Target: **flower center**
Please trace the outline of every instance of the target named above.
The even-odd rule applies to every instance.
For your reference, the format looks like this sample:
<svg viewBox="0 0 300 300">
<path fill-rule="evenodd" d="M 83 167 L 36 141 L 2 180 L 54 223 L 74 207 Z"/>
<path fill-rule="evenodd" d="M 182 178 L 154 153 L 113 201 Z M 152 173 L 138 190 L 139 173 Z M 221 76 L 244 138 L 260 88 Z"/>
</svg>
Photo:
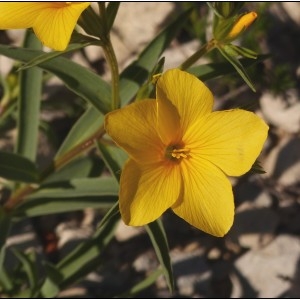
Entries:
<svg viewBox="0 0 300 300">
<path fill-rule="evenodd" d="M 170 145 L 172 146 L 168 146 L 165 153 L 166 158 L 167 158 L 174 161 L 179 160 L 180 160 L 183 158 L 187 158 L 190 154 L 190 149 L 183 147 L 185 146 L 179 145 Z"/>
</svg>

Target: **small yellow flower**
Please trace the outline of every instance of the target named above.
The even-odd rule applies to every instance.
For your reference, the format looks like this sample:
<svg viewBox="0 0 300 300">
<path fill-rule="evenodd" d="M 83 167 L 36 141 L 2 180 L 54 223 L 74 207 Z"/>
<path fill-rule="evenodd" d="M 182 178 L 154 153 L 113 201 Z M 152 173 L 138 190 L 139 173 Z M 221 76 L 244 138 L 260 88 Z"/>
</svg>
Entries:
<svg viewBox="0 0 300 300">
<path fill-rule="evenodd" d="M 90 2 L 79 3 L 81 2 L 4 2 L 0 2 L 0 29 L 15 29 L 30 28 L 32 27 L 36 35 L 44 45 L 56 50 L 61 51 L 65 50 L 69 43 L 72 32 L 74 29 L 78 19 L 82 12 L 89 6 Z"/>
<path fill-rule="evenodd" d="M 233 39 L 234 39 L 241 33 L 246 29 L 255 21 L 257 17 L 257 13 L 255 12 L 250 12 L 241 16 L 234 25 L 228 35 L 228 38 Z"/>
<path fill-rule="evenodd" d="M 174 68 L 166 72 L 157 80 L 156 100 L 148 99 L 134 103 L 123 108 L 109 113 L 105 119 L 105 128 L 114 141 L 129 154 L 130 158 L 126 163 L 121 175 L 119 201 L 121 216 L 125 223 L 132 226 L 139 226 L 147 224 L 157 219 L 170 207 L 176 214 L 194 226 L 206 232 L 216 236 L 222 236 L 227 233 L 233 223 L 234 211 L 234 204 L 231 184 L 226 176 L 238 176 L 248 172 L 261 150 L 267 136 L 268 126 L 258 117 L 253 113 L 239 109 L 212 112 L 213 102 L 213 97 L 210 91 L 202 82 L 192 75 Z"/>
</svg>

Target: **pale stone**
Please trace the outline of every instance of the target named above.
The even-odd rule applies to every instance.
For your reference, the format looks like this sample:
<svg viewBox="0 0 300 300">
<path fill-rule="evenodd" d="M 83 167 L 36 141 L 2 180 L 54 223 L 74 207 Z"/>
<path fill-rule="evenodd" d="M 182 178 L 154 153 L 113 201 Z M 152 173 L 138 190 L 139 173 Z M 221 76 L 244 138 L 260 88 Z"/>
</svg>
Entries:
<svg viewBox="0 0 300 300">
<path fill-rule="evenodd" d="M 299 26 L 300 26 L 300 6 L 298 2 L 281 2 L 282 5 L 284 9 L 293 21 Z"/>
<path fill-rule="evenodd" d="M 235 263 L 236 268 L 252 287 L 258 293 L 257 297 L 262 298 L 277 298 L 289 290 L 291 283 L 284 278 L 292 278 L 296 271 L 297 262 L 300 255 L 300 238 L 287 235 L 280 235 L 271 243 L 263 249 L 251 250 L 239 258 Z"/>
<path fill-rule="evenodd" d="M 275 96 L 270 93 L 265 92 L 260 99 L 261 108 L 264 116 L 267 121 L 272 124 L 290 133 L 296 133 L 300 131 L 300 105 L 299 98 L 295 89 L 288 91 L 287 92 L 289 98 L 286 100 L 281 97 L 283 96 Z"/>
<path fill-rule="evenodd" d="M 127 226 L 121 219 L 118 224 L 115 232 L 115 236 L 116 240 L 121 242 L 124 241 L 128 240 L 141 234 L 142 233 L 146 232 L 145 231 L 144 227 L 139 227 Z"/>
<path fill-rule="evenodd" d="M 246 202 L 237 208 L 235 217 L 234 224 L 230 231 L 226 237 L 230 242 L 236 243 L 241 246 L 247 248 L 257 249 L 262 247 L 266 245 L 272 241 L 275 235 L 275 231 L 279 224 L 279 218 L 278 214 L 268 208 L 256 208 L 254 204 L 250 202 Z"/>
</svg>

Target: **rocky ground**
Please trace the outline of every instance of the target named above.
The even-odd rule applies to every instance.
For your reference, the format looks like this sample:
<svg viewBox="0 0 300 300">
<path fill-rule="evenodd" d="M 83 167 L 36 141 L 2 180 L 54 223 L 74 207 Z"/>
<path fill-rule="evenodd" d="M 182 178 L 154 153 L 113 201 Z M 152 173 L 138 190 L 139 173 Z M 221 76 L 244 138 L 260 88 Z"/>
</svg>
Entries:
<svg viewBox="0 0 300 300">
<path fill-rule="evenodd" d="M 266 172 L 262 175 L 250 173 L 232 181 L 234 188 L 236 207 L 236 215 L 234 225 L 228 234 L 222 239 L 212 237 L 192 228 L 168 211 L 164 216 L 163 221 L 167 232 L 176 283 L 176 291 L 174 295 L 170 295 L 164 278 L 159 278 L 155 284 L 138 295 L 138 297 L 173 297 L 177 298 L 194 297 L 264 297 L 268 298 L 287 297 L 300 297 L 300 137 L 300 87 L 299 83 L 300 71 L 300 4 L 294 2 L 272 3 L 265 12 L 270 22 L 267 27 L 268 32 L 257 40 L 263 53 L 273 53 L 273 57 L 262 64 L 265 73 L 271 76 L 277 65 L 284 64 L 288 69 L 290 78 L 296 84 L 288 86 L 285 91 L 274 96 L 271 86 L 275 82 L 270 80 L 270 86 L 258 84 L 258 91 L 255 95 L 244 84 L 233 90 L 227 90 L 216 80 L 207 83 L 215 94 L 218 109 L 256 103 L 256 112 L 270 124 L 270 133 L 260 159 L 261 164 Z M 104 253 L 106 263 L 90 274 L 79 284 L 62 292 L 60 297 L 109 297 L 112 291 L 120 293 L 137 283 L 157 268 L 158 264 L 153 248 L 144 229 L 127 227 L 121 221 L 118 226 L 115 239 Z M 7 242 L 7 247 L 16 246 L 24 251 L 33 248 L 42 256 L 47 256 L 54 261 L 63 256 L 79 241 L 88 239 L 93 232 L 98 217 L 96 211 L 90 210 L 61 216 L 50 216 L 23 221 L 15 225 Z M 178 7 L 176 3 L 122 3 L 113 32 L 113 42 L 121 69 L 128 65 L 165 23 Z M 199 40 L 176 40 L 166 52 L 166 68 L 175 67 L 199 47 Z M 81 54 L 76 54 L 73 59 L 109 76 L 103 63 L 103 55 L 90 46 L 86 51 L 88 60 L 84 59 Z M 43 111 L 42 118 L 49 120 L 62 132 L 67 131 L 74 120 L 69 120 L 64 113 L 57 111 L 51 114 Z M 49 144 L 46 137 L 41 133 L 41 144 L 39 152 L 39 165 L 45 164 L 55 154 L 55 146 Z M 12 131 L 1 133 L 0 144 L 1 149 L 10 150 L 16 132 Z M 10 69 L 11 61 L 0 56 L 0 67 L 3 75 Z M 9 31 L 8 35 L 11 41 L 18 44 L 23 31 Z M 55 253 L 49 248 L 50 241 L 56 241 L 58 248 Z M 41 239 L 41 234 L 51 229 L 53 236 L 49 235 L 47 239 Z"/>
</svg>

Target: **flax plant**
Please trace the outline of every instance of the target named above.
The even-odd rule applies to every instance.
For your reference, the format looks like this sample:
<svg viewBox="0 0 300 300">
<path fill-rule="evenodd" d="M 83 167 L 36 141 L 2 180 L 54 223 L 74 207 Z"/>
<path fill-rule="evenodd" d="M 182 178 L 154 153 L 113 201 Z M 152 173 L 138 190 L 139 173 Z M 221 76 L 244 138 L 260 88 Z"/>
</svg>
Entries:
<svg viewBox="0 0 300 300">
<path fill-rule="evenodd" d="M 169 209 L 192 226 L 213 236 L 222 237 L 227 234 L 234 222 L 234 196 L 228 176 L 240 176 L 252 169 L 262 150 L 268 134 L 268 126 L 256 113 L 238 109 L 231 109 L 224 111 L 213 111 L 214 96 L 201 77 L 214 78 L 214 73 L 193 75 L 189 71 L 192 66 L 201 68 L 198 59 L 217 48 L 244 79 L 251 89 L 255 89 L 239 59 L 245 57 L 255 60 L 258 56 L 250 50 L 233 44 L 255 20 L 257 16 L 256 12 L 240 13 L 243 3 L 228 2 L 209 4 L 210 9 L 214 12 L 213 38 L 178 66 L 169 70 L 164 67 L 163 53 L 178 34 L 189 17 L 190 10 L 183 12 L 154 38 L 128 67 L 120 73 L 118 62 L 110 35 L 120 4 L 116 2 L 100 3 L 94 7 L 88 2 L 0 2 L 0 30 L 25 29 L 37 38 L 23 47 L 0 45 L 0 54 L 15 60 L 22 80 L 18 81 L 19 105 L 14 105 L 15 96 L 5 83 L 5 105 L 1 106 L 0 116 L 3 120 L 23 106 L 16 123 L 18 132 L 29 134 L 29 138 L 20 139 L 14 152 L 0 151 L 0 176 L 6 180 L 8 192 L 0 209 L 1 238 L 0 249 L 0 285 L 1 297 L 57 297 L 61 291 L 77 282 L 98 267 L 101 255 L 113 238 L 117 222 L 121 221 L 130 226 L 145 226 L 157 255 L 160 267 L 135 287 L 125 290 L 123 295 L 134 296 L 132 291 L 143 289 L 154 283 L 161 274 L 165 276 L 170 292 L 174 292 L 174 281 L 167 239 L 162 220 L 165 212 Z M 55 265 L 44 259 L 42 263 L 43 273 L 39 271 L 37 257 L 14 250 L 14 256 L 22 267 L 11 270 L 5 263 L 7 251 L 6 242 L 14 222 L 33 217 L 85 209 L 89 207 L 100 209 L 105 212 L 92 237 L 83 242 Z M 43 171 L 38 168 L 36 162 L 37 138 L 40 104 L 44 86 L 43 73 L 50 73 L 60 79 L 70 91 L 88 103 L 84 112 L 67 135 L 51 163 Z M 111 79 L 108 83 L 99 75 L 69 58 L 64 57 L 65 53 L 77 51 L 95 44 L 103 52 L 111 74 Z M 91 176 L 90 158 L 85 154 L 91 149 L 96 149 L 102 164 L 95 176 Z M 228 71 L 215 64 L 221 76 L 226 75 Z M 50 47 L 52 51 L 44 51 L 43 46 Z M 26 112 L 32 104 L 36 109 Z M 25 146 L 29 150 L 25 153 L 21 151 Z M 111 291 L 111 297 L 120 296 Z M 15 67 L 10 75 L 15 74 Z"/>
</svg>

